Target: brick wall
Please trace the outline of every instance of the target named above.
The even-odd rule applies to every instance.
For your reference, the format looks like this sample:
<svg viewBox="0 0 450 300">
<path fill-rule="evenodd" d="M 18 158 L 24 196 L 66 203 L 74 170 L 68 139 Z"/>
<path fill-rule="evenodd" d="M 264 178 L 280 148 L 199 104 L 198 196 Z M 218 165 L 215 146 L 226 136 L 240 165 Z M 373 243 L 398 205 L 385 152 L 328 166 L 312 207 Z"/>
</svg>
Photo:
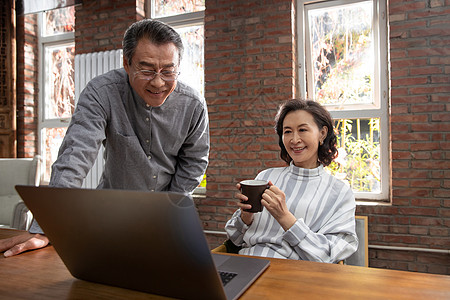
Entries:
<svg viewBox="0 0 450 300">
<path fill-rule="evenodd" d="M 236 207 L 234 196 L 236 183 L 243 179 L 254 178 L 259 171 L 270 167 L 284 165 L 278 157 L 278 140 L 273 128 L 273 119 L 279 102 L 293 97 L 296 85 L 295 74 L 295 45 L 292 41 L 294 23 L 290 1 L 221 1 L 207 0 L 206 4 L 205 21 L 205 93 L 209 112 L 211 141 L 210 162 L 207 174 L 207 198 L 196 199 L 205 229 L 212 230 L 223 230 L 224 224 Z M 209 237 L 211 244 L 223 241 L 224 237 L 213 235 Z"/>
<path fill-rule="evenodd" d="M 37 130 L 38 114 L 39 84 L 38 80 L 39 76 L 38 68 L 39 64 L 39 57 L 37 35 L 37 15 L 18 16 L 17 19 L 17 97 L 17 157 L 32 157 L 38 152 L 38 128 Z"/>
<path fill-rule="evenodd" d="M 358 206 L 358 213 L 369 216 L 369 240 L 371 244 L 442 249 L 450 250 L 450 139 L 450 18 L 450 2 L 445 0 L 427 1 L 409 1 L 391 0 L 389 4 L 390 31 L 391 91 L 391 115 L 392 169 L 392 205 L 372 207 Z M 370 266 L 437 273 L 450 274 L 450 255 L 410 251 L 406 252 L 378 250 L 370 250 Z"/>
<path fill-rule="evenodd" d="M 91 0 L 83 1 L 83 5 L 76 6 L 75 42 L 76 50 L 76 54 L 113 50 L 122 48 L 122 41 L 125 30 L 134 22 L 140 20 L 145 16 L 144 5 L 144 0 L 103 0 L 97 1 Z"/>
</svg>

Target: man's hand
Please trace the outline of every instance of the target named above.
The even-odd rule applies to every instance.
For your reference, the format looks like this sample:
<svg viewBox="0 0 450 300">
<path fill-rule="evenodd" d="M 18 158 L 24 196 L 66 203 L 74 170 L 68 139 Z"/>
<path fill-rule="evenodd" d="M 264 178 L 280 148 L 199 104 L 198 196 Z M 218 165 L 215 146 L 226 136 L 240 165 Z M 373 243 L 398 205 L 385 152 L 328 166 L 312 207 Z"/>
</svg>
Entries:
<svg viewBox="0 0 450 300">
<path fill-rule="evenodd" d="M 4 252 L 4 257 L 8 257 L 20 254 L 20 253 L 31 250 L 42 248 L 48 245 L 49 241 L 45 235 L 37 234 L 32 234 L 27 232 L 23 234 L 9 238 L 0 240 L 0 252 Z"/>
</svg>

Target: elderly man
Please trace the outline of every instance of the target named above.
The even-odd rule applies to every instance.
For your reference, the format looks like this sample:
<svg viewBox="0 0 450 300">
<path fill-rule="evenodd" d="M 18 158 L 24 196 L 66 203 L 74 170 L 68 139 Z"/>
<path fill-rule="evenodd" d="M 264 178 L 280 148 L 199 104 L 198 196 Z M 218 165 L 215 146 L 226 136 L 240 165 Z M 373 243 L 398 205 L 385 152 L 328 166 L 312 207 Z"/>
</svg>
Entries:
<svg viewBox="0 0 450 300">
<path fill-rule="evenodd" d="M 81 187 L 83 180 L 94 163 L 101 144 L 105 145 L 105 167 L 98 188 L 125 189 L 159 191 L 192 192 L 200 182 L 208 164 L 209 142 L 208 116 L 205 100 L 193 89 L 177 80 L 183 51 L 183 45 L 180 37 L 173 28 L 159 21 L 146 19 L 132 24 L 126 31 L 123 41 L 123 69 L 114 70 L 91 80 L 81 94 L 75 111 L 60 150 L 58 158 L 52 167 L 50 186 L 67 187 Z M 0 251 L 6 251 L 3 256 L 8 257 L 25 251 L 45 247 L 48 243 L 48 239 L 34 221 L 28 233 L 8 239 L 0 240 Z"/>
</svg>

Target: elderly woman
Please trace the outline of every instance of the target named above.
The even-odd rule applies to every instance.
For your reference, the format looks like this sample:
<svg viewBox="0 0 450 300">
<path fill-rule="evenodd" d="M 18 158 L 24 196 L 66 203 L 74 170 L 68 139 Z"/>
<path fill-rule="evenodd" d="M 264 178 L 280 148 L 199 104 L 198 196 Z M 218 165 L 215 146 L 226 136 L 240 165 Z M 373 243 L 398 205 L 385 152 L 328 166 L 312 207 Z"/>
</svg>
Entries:
<svg viewBox="0 0 450 300">
<path fill-rule="evenodd" d="M 252 206 L 243 202 L 248 198 L 239 192 L 235 196 L 242 202 L 238 203 L 239 208 L 227 223 L 225 228 L 229 239 L 237 246 L 242 247 L 239 254 L 334 263 L 344 260 L 357 250 L 358 241 L 355 230 L 355 199 L 350 187 L 325 171 L 324 167 L 329 165 L 337 155 L 336 142 L 332 119 L 328 111 L 317 102 L 294 99 L 286 102 L 280 107 L 276 117 L 276 131 L 279 137 L 279 145 L 281 149 L 281 158 L 288 163 L 287 167 L 267 169 L 258 174 L 256 179 L 269 181 L 269 185 L 262 197 L 263 212 L 257 213 L 245 212 Z M 240 184 L 236 186 L 240 191 Z"/>
</svg>

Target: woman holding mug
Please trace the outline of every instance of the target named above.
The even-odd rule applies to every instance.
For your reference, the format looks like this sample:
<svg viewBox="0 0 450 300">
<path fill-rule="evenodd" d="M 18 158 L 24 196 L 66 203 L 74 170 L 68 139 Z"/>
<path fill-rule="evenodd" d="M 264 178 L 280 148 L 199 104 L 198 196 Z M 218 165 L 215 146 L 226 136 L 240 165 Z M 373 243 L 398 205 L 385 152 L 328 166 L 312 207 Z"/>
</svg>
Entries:
<svg viewBox="0 0 450 300">
<path fill-rule="evenodd" d="M 242 247 L 238 254 L 334 263 L 346 259 L 357 250 L 358 242 L 355 230 L 355 200 L 351 187 L 323 170 L 337 157 L 336 140 L 332 119 L 328 111 L 317 102 L 294 99 L 284 103 L 278 110 L 275 128 L 279 137 L 280 155 L 283 160 L 288 163 L 287 167 L 273 168 L 262 171 L 255 179 L 269 181 L 269 187 L 264 192 L 261 202 L 264 208 L 260 213 L 247 212 L 251 205 L 243 203 L 248 198 L 239 191 L 235 196 L 242 202 L 238 203 L 239 208 L 225 226 L 229 240 L 238 247 Z M 240 184 L 236 186 L 240 191 Z"/>
</svg>

